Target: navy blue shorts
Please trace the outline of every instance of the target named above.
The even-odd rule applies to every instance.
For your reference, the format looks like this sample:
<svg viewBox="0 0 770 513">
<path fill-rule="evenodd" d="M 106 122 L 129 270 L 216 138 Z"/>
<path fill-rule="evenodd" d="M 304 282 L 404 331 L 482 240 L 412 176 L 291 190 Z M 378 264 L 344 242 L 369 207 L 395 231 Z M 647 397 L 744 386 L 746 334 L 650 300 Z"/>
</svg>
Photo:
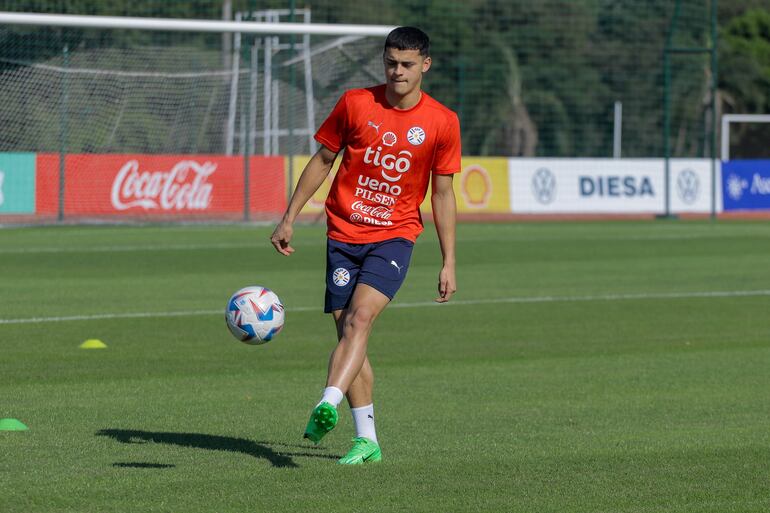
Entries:
<svg viewBox="0 0 770 513">
<path fill-rule="evenodd" d="M 328 313 L 348 307 L 356 286 L 361 283 L 371 286 L 392 300 L 405 279 L 413 248 L 413 242 L 402 238 L 396 238 L 374 243 L 360 244 L 350 244 L 327 239 L 326 295 L 324 311 Z"/>
</svg>

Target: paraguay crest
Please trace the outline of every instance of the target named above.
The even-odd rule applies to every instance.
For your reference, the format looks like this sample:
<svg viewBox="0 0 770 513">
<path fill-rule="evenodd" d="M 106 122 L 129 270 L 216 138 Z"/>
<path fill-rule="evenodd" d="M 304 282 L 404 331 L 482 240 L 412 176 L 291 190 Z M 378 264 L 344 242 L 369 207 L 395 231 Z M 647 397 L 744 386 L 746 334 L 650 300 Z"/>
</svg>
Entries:
<svg viewBox="0 0 770 513">
<path fill-rule="evenodd" d="M 348 270 L 342 267 L 335 269 L 332 275 L 333 282 L 336 286 L 341 287 L 347 285 L 350 279 L 350 275 Z"/>
<path fill-rule="evenodd" d="M 409 129 L 407 133 L 407 140 L 413 145 L 419 145 L 423 143 L 425 139 L 425 132 L 420 126 L 416 126 Z"/>
</svg>

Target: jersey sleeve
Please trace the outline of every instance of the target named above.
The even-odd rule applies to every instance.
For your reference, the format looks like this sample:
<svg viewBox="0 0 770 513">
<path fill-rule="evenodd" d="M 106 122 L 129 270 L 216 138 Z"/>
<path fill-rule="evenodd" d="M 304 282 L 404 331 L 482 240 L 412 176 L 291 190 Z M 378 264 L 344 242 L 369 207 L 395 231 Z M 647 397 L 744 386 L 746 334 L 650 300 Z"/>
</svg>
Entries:
<svg viewBox="0 0 770 513">
<path fill-rule="evenodd" d="M 347 94 L 343 94 L 328 117 L 322 124 L 315 135 L 315 140 L 337 154 L 345 145 L 345 135 L 347 132 Z"/>
<path fill-rule="evenodd" d="M 437 174 L 451 174 L 461 172 L 461 143 L 459 119 L 456 114 L 452 113 L 448 120 L 444 130 L 437 144 L 437 149 L 433 168 L 433 172 Z"/>
</svg>

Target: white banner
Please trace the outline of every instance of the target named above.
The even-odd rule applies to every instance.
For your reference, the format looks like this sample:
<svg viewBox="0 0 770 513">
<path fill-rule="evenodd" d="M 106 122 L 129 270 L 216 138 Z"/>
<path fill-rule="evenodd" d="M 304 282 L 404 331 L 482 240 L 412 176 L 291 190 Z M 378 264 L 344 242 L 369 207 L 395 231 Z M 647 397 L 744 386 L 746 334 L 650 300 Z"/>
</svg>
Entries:
<svg viewBox="0 0 770 513">
<path fill-rule="evenodd" d="M 516 158 L 508 160 L 511 209 L 512 213 L 578 213 L 582 214 L 599 213 L 612 213 L 625 214 L 642 213 L 659 214 L 665 212 L 664 159 L 539 159 Z M 671 160 L 670 173 L 670 204 L 672 213 L 709 213 L 711 209 L 711 161 L 706 159 Z M 721 205 L 720 196 L 717 196 L 717 206 Z"/>
<path fill-rule="evenodd" d="M 712 178 L 711 159 L 671 159 L 670 164 L 670 180 L 671 212 L 676 213 L 710 213 L 712 202 Z M 723 208 L 721 185 L 721 162 L 717 160 L 715 164 L 716 184 L 715 196 L 716 212 L 722 212 Z M 661 158 L 661 166 L 664 166 L 664 162 Z"/>
</svg>

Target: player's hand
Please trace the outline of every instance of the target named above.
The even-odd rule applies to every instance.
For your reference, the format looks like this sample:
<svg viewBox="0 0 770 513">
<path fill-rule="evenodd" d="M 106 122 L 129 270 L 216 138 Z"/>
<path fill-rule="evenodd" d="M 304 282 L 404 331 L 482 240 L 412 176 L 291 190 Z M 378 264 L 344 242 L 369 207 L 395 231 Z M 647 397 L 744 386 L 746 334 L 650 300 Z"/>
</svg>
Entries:
<svg viewBox="0 0 770 513">
<path fill-rule="evenodd" d="M 453 266 L 447 266 L 445 265 L 440 272 L 438 286 L 439 297 L 434 300 L 439 303 L 444 303 L 448 301 L 456 291 L 455 271 Z"/>
<path fill-rule="evenodd" d="M 281 221 L 275 229 L 270 239 L 272 244 L 278 252 L 286 256 L 291 255 L 295 250 L 290 246 L 290 242 L 293 235 L 293 226 L 285 221 Z"/>
</svg>

